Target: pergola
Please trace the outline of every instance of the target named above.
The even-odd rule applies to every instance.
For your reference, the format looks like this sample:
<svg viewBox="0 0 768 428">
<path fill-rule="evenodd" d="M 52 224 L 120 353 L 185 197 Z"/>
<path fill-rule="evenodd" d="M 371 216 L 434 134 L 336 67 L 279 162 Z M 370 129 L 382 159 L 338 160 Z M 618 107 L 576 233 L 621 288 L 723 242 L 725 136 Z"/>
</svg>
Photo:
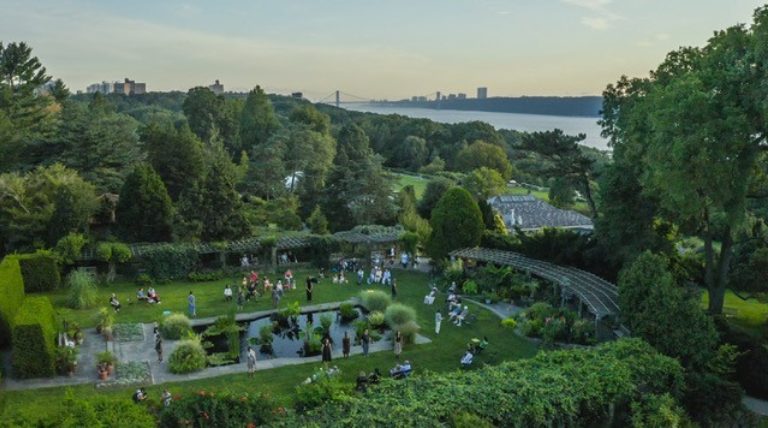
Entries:
<svg viewBox="0 0 768 428">
<path fill-rule="evenodd" d="M 462 249 L 451 252 L 451 256 L 458 258 L 474 260 L 508 266 L 552 282 L 561 288 L 563 298 L 570 293 L 577 297 L 598 320 L 608 316 L 614 316 L 619 313 L 618 298 L 618 289 L 615 285 L 591 273 L 576 268 L 557 265 L 549 262 L 530 258 L 514 252 L 475 247 Z"/>
</svg>

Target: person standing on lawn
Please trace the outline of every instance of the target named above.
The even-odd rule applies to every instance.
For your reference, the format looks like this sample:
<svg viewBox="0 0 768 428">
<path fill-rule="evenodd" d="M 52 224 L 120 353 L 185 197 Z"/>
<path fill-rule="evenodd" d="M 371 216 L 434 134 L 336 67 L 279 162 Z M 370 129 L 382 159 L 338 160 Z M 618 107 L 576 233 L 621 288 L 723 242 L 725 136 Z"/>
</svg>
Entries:
<svg viewBox="0 0 768 428">
<path fill-rule="evenodd" d="M 188 297 L 188 310 L 191 317 L 196 317 L 196 299 L 192 291 L 190 291 Z"/>
<path fill-rule="evenodd" d="M 397 296 L 397 286 L 396 279 L 392 278 L 391 281 L 391 293 L 393 301 Z"/>
<path fill-rule="evenodd" d="M 365 329 L 361 337 L 361 342 L 363 350 L 363 354 L 366 358 L 368 356 L 370 341 L 370 337 L 369 330 Z"/>
<path fill-rule="evenodd" d="M 332 346 L 330 341 L 327 337 L 323 342 L 322 347 L 322 360 L 325 364 L 332 361 Z"/>
<path fill-rule="evenodd" d="M 248 347 L 247 356 L 247 365 L 249 376 L 250 377 L 254 376 L 256 362 L 257 360 L 257 356 L 255 350 L 250 346 Z"/>
<path fill-rule="evenodd" d="M 306 282 L 306 292 L 307 302 L 311 302 L 312 300 L 313 285 L 313 281 L 311 277 L 308 276 Z"/>
<path fill-rule="evenodd" d="M 351 348 L 351 342 L 347 332 L 345 331 L 342 343 L 343 351 L 343 357 L 345 358 L 349 358 L 349 356 Z"/>
<path fill-rule="evenodd" d="M 399 361 L 402 350 L 403 338 L 401 332 L 397 329 L 394 339 L 394 353 L 396 357 L 397 360 Z"/>
<path fill-rule="evenodd" d="M 442 318 L 442 314 L 438 309 L 435 314 L 435 334 L 439 334 L 443 317 Z"/>
</svg>

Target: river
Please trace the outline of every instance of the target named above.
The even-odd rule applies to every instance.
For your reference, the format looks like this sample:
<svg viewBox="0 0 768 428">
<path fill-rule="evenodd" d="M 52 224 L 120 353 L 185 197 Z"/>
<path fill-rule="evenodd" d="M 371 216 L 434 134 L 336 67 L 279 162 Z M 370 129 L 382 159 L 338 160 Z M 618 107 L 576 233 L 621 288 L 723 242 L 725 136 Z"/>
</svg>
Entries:
<svg viewBox="0 0 768 428">
<path fill-rule="evenodd" d="M 363 103 L 347 103 L 342 106 L 349 110 L 382 114 L 398 114 L 409 117 L 418 118 L 424 118 L 443 123 L 456 123 L 472 121 L 481 121 L 486 122 L 498 129 L 510 129 L 528 132 L 552 130 L 558 128 L 567 134 L 585 133 L 586 139 L 581 143 L 586 146 L 609 151 L 608 141 L 600 136 L 601 128 L 597 123 L 598 117 L 580 117 L 491 112 L 455 110 L 439 110 L 433 109 L 400 107 Z"/>
</svg>

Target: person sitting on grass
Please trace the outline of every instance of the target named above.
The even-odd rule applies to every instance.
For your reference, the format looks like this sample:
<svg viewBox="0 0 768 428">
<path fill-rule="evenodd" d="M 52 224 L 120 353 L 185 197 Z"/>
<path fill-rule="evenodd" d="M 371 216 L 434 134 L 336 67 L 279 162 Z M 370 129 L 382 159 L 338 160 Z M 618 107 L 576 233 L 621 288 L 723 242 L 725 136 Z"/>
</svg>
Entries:
<svg viewBox="0 0 768 428">
<path fill-rule="evenodd" d="M 117 298 L 115 293 L 112 293 L 111 298 L 110 296 L 109 302 L 110 306 L 116 311 L 114 312 L 119 312 L 121 305 L 118 299 Z"/>
<path fill-rule="evenodd" d="M 461 313 L 462 308 L 463 307 L 459 304 L 452 303 L 449 307 L 449 318 L 451 321 L 455 321 L 456 317 Z"/>
<path fill-rule="evenodd" d="M 433 287 L 429 294 L 424 297 L 424 304 L 431 305 L 433 304 L 436 297 L 437 289 L 436 287 Z"/>
<path fill-rule="evenodd" d="M 360 371 L 358 376 L 356 380 L 356 391 L 362 392 L 366 392 L 367 391 L 368 377 L 364 371 Z"/>
<path fill-rule="evenodd" d="M 454 324 L 457 326 L 461 326 L 463 320 L 467 317 L 469 313 L 468 306 L 464 306 L 464 308 L 455 318 Z"/>
<path fill-rule="evenodd" d="M 408 376 L 412 370 L 412 366 L 407 359 L 403 364 L 397 364 L 394 368 L 390 370 L 390 375 L 396 379 L 400 379 L 404 378 Z"/>
<path fill-rule="evenodd" d="M 146 302 L 149 300 L 148 299 L 147 295 L 146 295 L 143 287 L 138 290 L 136 295 L 137 301 L 142 301 Z"/>
<path fill-rule="evenodd" d="M 136 390 L 133 395 L 132 398 L 135 403 L 138 403 L 147 399 L 147 394 L 145 388 L 144 389 L 143 387 Z"/>
<path fill-rule="evenodd" d="M 473 354 L 470 350 L 467 350 L 463 357 L 461 358 L 460 362 L 462 367 L 464 368 L 468 368 L 472 364 L 474 355 Z"/>
<path fill-rule="evenodd" d="M 233 296 L 233 292 L 231 286 L 228 284 L 227 284 L 224 289 L 224 298 L 225 302 L 230 301 L 232 300 Z"/>
<path fill-rule="evenodd" d="M 368 376 L 368 383 L 371 384 L 378 384 L 381 378 L 382 378 L 382 374 L 378 368 L 375 368 L 373 372 Z"/>
<path fill-rule="evenodd" d="M 150 303 L 160 303 L 160 300 L 158 295 L 156 291 L 152 286 L 148 290 L 148 297 L 147 301 Z"/>
</svg>

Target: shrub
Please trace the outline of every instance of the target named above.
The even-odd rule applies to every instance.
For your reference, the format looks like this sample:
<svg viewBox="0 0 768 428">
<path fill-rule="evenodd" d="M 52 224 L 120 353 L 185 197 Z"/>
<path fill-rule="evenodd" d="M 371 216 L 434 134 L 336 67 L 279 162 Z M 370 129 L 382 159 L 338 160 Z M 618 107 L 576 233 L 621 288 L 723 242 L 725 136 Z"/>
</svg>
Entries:
<svg viewBox="0 0 768 428">
<path fill-rule="evenodd" d="M 54 363 L 57 374 L 64 375 L 75 370 L 77 362 L 78 351 L 77 348 L 65 346 L 55 348 L 54 355 Z"/>
<path fill-rule="evenodd" d="M 552 315 L 554 313 L 554 309 L 550 304 L 542 302 L 537 302 L 525 311 L 525 316 L 529 319 L 543 320 L 545 318 Z"/>
<path fill-rule="evenodd" d="M 523 335 L 530 337 L 540 337 L 543 326 L 543 322 L 541 320 L 536 319 L 532 320 L 528 320 L 523 323 L 521 329 Z"/>
<path fill-rule="evenodd" d="M 163 409 L 160 416 L 158 425 L 163 428 L 190 427 L 234 427 L 261 426 L 269 424 L 277 415 L 283 412 L 283 408 L 278 408 L 272 397 L 264 393 L 253 396 L 246 393 L 237 395 L 227 392 L 214 394 L 204 391 L 199 391 L 174 401 L 172 405 Z"/>
<path fill-rule="evenodd" d="M 506 318 L 501 321 L 501 326 L 508 329 L 515 329 L 517 325 L 517 321 L 514 318 L 510 317 Z"/>
<path fill-rule="evenodd" d="M 67 276 L 67 285 L 69 289 L 68 296 L 68 306 L 75 309 L 86 309 L 94 306 L 98 301 L 98 292 L 94 277 L 91 273 L 80 270 L 74 270 Z"/>
<path fill-rule="evenodd" d="M 398 303 L 396 303 L 391 305 L 386 309 L 385 318 L 390 328 L 394 328 L 416 320 L 416 313 L 414 309 L 408 306 Z"/>
<path fill-rule="evenodd" d="M 199 371 L 205 368 L 206 364 L 206 353 L 199 339 L 195 338 L 180 341 L 177 346 L 171 354 L 168 363 L 170 371 L 175 374 L 181 374 L 195 372 Z"/>
<path fill-rule="evenodd" d="M 400 331 L 404 339 L 405 343 L 415 343 L 416 335 L 420 329 L 420 326 L 414 321 L 409 321 L 405 323 L 398 325 L 393 329 L 395 329 Z"/>
<path fill-rule="evenodd" d="M 473 295 L 477 294 L 478 290 L 478 287 L 476 282 L 472 280 L 468 280 L 464 282 L 462 286 L 462 290 L 464 294 Z"/>
<path fill-rule="evenodd" d="M 345 302 L 340 305 L 339 310 L 342 322 L 348 322 L 355 319 L 359 316 L 358 312 L 352 303 Z"/>
<path fill-rule="evenodd" d="M 296 387 L 294 398 L 294 405 L 297 412 L 304 412 L 316 408 L 326 403 L 342 401 L 348 395 L 346 391 L 348 387 L 342 383 L 339 375 L 329 376 L 325 376 L 321 375 L 317 380 L 306 384 L 302 384 Z"/>
<path fill-rule="evenodd" d="M 595 327 L 593 322 L 579 319 L 579 320 L 574 321 L 571 327 L 571 341 L 575 343 L 586 345 L 590 345 L 595 343 Z"/>
<path fill-rule="evenodd" d="M 545 323 L 541 330 L 541 335 L 545 342 L 549 343 L 553 343 L 557 341 L 565 341 L 567 338 L 567 323 L 563 320 L 555 318 Z"/>
<path fill-rule="evenodd" d="M 149 247 L 142 253 L 141 259 L 141 263 L 151 277 L 162 281 L 166 280 L 184 278 L 192 271 L 199 261 L 199 256 L 198 252 L 192 244 L 162 244 Z"/>
<path fill-rule="evenodd" d="M 30 254 L 17 255 L 18 258 L 24 283 L 24 288 L 26 293 L 51 291 L 59 288 L 61 281 L 57 259 L 56 255 L 49 251 L 43 250 L 39 250 L 34 253 Z"/>
<path fill-rule="evenodd" d="M 330 334 L 330 330 L 331 326 L 333 323 L 333 316 L 329 314 L 323 314 L 320 318 L 320 328 L 322 329 L 322 333 L 325 334 Z"/>
<path fill-rule="evenodd" d="M 15 317 L 13 332 L 12 364 L 15 375 L 20 378 L 43 377 L 54 376 L 54 348 L 56 332 L 53 307 L 47 297 L 27 297 Z"/>
<path fill-rule="evenodd" d="M 83 247 L 87 244 L 87 239 L 83 234 L 77 233 L 70 233 L 60 239 L 53 250 L 64 264 L 69 265 L 74 264 L 77 259 L 81 256 Z"/>
<path fill-rule="evenodd" d="M 114 364 L 118 361 L 116 357 L 112 352 L 108 351 L 102 351 L 104 352 L 99 352 L 97 355 L 97 362 L 100 363 Z"/>
<path fill-rule="evenodd" d="M 137 276 L 135 281 L 137 285 L 144 287 L 151 286 L 154 282 L 153 278 L 149 275 L 145 273 L 142 273 Z"/>
<path fill-rule="evenodd" d="M 451 426 L 455 428 L 491 428 L 494 426 L 486 420 L 474 414 L 466 412 L 463 412 L 455 414 L 451 417 Z"/>
<path fill-rule="evenodd" d="M 368 322 L 372 328 L 378 328 L 382 326 L 385 322 L 385 316 L 383 312 L 379 311 L 372 311 L 368 316 Z"/>
<path fill-rule="evenodd" d="M 260 345 L 260 351 L 269 354 L 273 353 L 272 343 L 274 339 L 273 332 L 273 324 L 268 324 L 261 327 L 259 331 L 259 338 L 258 342 Z"/>
<path fill-rule="evenodd" d="M 183 314 L 175 313 L 164 318 L 161 323 L 160 328 L 160 332 L 165 339 L 172 340 L 177 340 L 187 335 L 191 330 L 191 322 L 188 317 Z"/>
<path fill-rule="evenodd" d="M 319 355 L 321 351 L 322 341 L 321 343 L 322 337 L 320 334 L 316 333 L 310 329 L 304 331 L 303 357 Z"/>
<path fill-rule="evenodd" d="M 360 296 L 363 307 L 370 312 L 379 311 L 383 313 L 392 301 L 390 295 L 380 290 L 368 290 L 360 293 Z"/>
<path fill-rule="evenodd" d="M 13 323 L 18 310 L 21 307 L 25 297 L 24 287 L 24 283 L 18 259 L 15 257 L 6 257 L 0 263 L 0 347 L 7 345 L 11 342 Z"/>
</svg>

